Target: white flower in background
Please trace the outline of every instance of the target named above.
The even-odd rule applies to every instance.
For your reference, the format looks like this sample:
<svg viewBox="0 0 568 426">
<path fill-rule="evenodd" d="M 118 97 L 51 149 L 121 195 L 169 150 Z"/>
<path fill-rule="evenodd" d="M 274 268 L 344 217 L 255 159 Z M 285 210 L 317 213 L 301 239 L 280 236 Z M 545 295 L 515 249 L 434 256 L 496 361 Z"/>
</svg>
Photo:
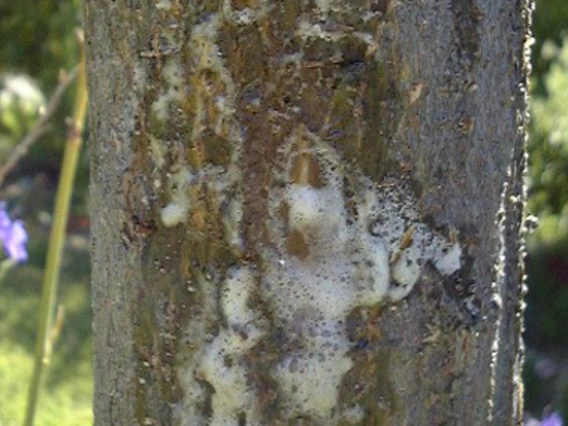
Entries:
<svg viewBox="0 0 568 426">
<path fill-rule="evenodd" d="M 46 100 L 38 85 L 29 77 L 23 74 L 6 74 L 0 78 L 0 133 L 3 133 L 4 139 L 6 136 L 16 140 L 11 141 L 14 143 L 25 134 L 40 114 L 45 110 Z"/>
<path fill-rule="evenodd" d="M 46 99 L 36 83 L 29 77 L 23 74 L 7 74 L 2 77 L 2 90 L 0 93 L 0 108 L 4 108 L 8 107 L 15 102 L 19 103 L 24 112 L 31 114 L 41 112 L 45 105 Z"/>
</svg>

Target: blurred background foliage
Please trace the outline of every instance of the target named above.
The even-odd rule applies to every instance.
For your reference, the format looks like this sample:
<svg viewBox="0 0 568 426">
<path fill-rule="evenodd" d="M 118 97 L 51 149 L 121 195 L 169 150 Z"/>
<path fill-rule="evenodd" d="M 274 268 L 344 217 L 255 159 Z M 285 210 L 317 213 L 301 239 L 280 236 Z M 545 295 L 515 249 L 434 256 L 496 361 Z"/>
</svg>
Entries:
<svg viewBox="0 0 568 426">
<path fill-rule="evenodd" d="M 526 408 L 537 416 L 547 403 L 562 411 L 566 420 L 568 413 L 568 147 L 568 2 L 564 0 L 537 0 L 534 18 L 534 29 L 535 43 L 532 54 L 533 74 L 531 80 L 531 111 L 532 117 L 530 129 L 528 186 L 528 211 L 539 218 L 539 226 L 527 239 L 528 256 L 527 265 L 528 286 L 525 339 L 527 350 L 524 374 Z"/>
<path fill-rule="evenodd" d="M 0 426 L 22 425 L 32 368 L 43 272 L 57 184 L 67 130 L 64 120 L 72 114 L 75 86 L 71 85 L 45 134 L 37 141 L 28 154 L 8 176 L 0 188 L 0 200 L 6 203 L 11 216 L 23 218 L 29 237 L 29 262 L 11 270 L 0 284 Z M 77 63 L 79 55 L 74 29 L 81 24 L 81 0 L 0 0 L 0 168 L 14 147 L 29 130 L 58 84 L 61 69 L 70 71 Z M 92 354 L 88 243 L 87 193 L 88 171 L 85 149 L 80 161 L 73 199 L 68 237 L 64 252 L 58 300 L 65 312 L 60 332 L 41 392 L 35 424 L 43 426 L 92 425 Z"/>
<path fill-rule="evenodd" d="M 527 409 L 537 418 L 547 405 L 568 413 L 568 244 L 568 0 L 538 0 L 534 20 L 534 36 L 531 110 L 532 114 L 528 181 L 529 211 L 539 218 L 540 226 L 527 239 L 528 288 L 525 337 L 527 352 L 524 376 Z M 30 235 L 28 264 L 12 270 L 0 286 L 0 425 L 20 424 L 24 411 L 27 386 L 31 369 L 41 280 L 54 197 L 65 138 L 64 119 L 70 115 L 73 94 L 70 90 L 52 122 L 52 129 L 38 141 L 29 154 L 9 176 L 0 189 L 0 200 L 5 201 L 12 215 L 24 219 Z M 74 30 L 80 23 L 80 0 L 0 0 L 0 85 L 0 166 L 15 145 L 30 128 L 56 86 L 61 69 L 69 70 L 78 62 Z M 88 424 L 92 421 L 91 404 L 92 395 L 88 244 L 87 192 L 88 172 L 86 154 L 83 153 L 78 174 L 64 260 L 59 299 L 66 313 L 52 363 L 48 371 L 45 391 L 41 394 L 37 424 L 58 426 Z"/>
</svg>

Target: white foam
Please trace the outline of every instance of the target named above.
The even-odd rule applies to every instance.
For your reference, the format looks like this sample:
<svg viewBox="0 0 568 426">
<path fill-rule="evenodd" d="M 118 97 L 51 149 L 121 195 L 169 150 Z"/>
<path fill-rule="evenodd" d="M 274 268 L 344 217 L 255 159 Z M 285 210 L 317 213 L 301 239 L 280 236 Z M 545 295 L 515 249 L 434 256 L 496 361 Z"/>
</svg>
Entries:
<svg viewBox="0 0 568 426">
<path fill-rule="evenodd" d="M 253 347 L 264 334 L 264 324 L 248 306 L 250 296 L 255 284 L 254 278 L 250 270 L 245 267 L 236 267 L 228 271 L 228 276 L 223 286 L 222 303 L 222 308 L 227 324 L 206 348 L 199 364 L 198 370 L 203 378 L 214 388 L 215 392 L 212 396 L 212 416 L 209 424 L 216 425 L 238 425 L 238 417 L 241 412 L 247 413 L 247 423 L 253 426 L 258 424 L 255 419 L 258 415 L 257 395 L 247 382 L 247 370 L 244 357 L 246 351 Z"/>
<path fill-rule="evenodd" d="M 354 309 L 402 299 L 410 293 L 418 280 L 425 260 L 431 260 L 443 274 L 451 274 L 460 267 L 461 250 L 457 244 L 452 245 L 419 221 L 417 204 L 409 190 L 403 185 L 375 186 L 363 176 L 346 192 L 342 171 L 342 161 L 332 148 L 305 130 L 291 138 L 288 154 L 289 164 L 281 179 L 290 182 L 296 177 L 300 181 L 286 185 L 282 192 L 274 192 L 272 238 L 277 248 L 263 251 L 267 266 L 263 279 L 263 296 L 272 306 L 275 320 L 291 340 L 298 339 L 298 349 L 286 355 L 273 373 L 292 415 L 307 415 L 329 420 L 336 406 L 341 380 L 354 364 L 347 355 L 351 345 L 343 327 L 349 315 Z M 309 173 L 292 167 L 298 155 L 307 156 L 306 151 L 315 158 L 322 184 L 316 187 L 309 183 Z M 290 250 L 287 241 L 293 231 L 306 247 L 300 255 Z M 287 223 L 282 224 L 278 218 L 279 199 L 284 199 L 288 205 Z M 353 193 L 350 199 L 345 196 L 347 192 Z M 348 212 L 347 205 L 356 207 Z M 303 162 L 313 168 L 313 162 Z"/>
</svg>

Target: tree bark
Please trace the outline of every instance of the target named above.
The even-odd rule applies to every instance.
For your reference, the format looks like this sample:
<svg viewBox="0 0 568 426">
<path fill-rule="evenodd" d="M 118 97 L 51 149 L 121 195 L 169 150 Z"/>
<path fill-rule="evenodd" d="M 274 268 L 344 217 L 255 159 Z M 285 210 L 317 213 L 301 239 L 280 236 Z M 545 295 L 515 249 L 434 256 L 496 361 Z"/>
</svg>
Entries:
<svg viewBox="0 0 568 426">
<path fill-rule="evenodd" d="M 90 147 L 96 425 L 494 425 L 521 424 L 523 189 L 529 0 L 422 1 L 384 0 L 225 0 L 85 1 L 90 100 Z"/>
</svg>

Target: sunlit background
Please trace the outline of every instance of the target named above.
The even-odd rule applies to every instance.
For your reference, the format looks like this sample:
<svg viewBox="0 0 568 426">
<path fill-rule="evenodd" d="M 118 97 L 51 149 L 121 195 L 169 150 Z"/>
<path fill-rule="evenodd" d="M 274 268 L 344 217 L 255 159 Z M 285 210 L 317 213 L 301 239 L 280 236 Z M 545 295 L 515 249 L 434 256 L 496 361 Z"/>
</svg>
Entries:
<svg viewBox="0 0 568 426">
<path fill-rule="evenodd" d="M 553 411 L 568 415 L 568 0 L 538 0 L 535 14 L 531 114 L 530 166 L 528 180 L 530 212 L 539 219 L 539 227 L 528 238 L 528 286 L 526 325 L 525 408 L 532 418 L 539 419 Z M 20 218 L 28 234 L 27 262 L 15 265 L 4 261 L 0 267 L 0 426 L 22 424 L 33 361 L 39 302 L 58 177 L 66 138 L 65 119 L 72 113 L 75 85 L 70 85 L 46 130 L 29 151 L 6 176 L 0 187 L 0 212 L 5 211 L 12 229 Z M 80 0 L 0 0 L 0 173 L 14 148 L 30 130 L 60 81 L 60 70 L 71 70 L 78 62 L 78 51 L 74 31 L 80 24 Z M 46 376 L 36 417 L 36 425 L 46 426 L 89 425 L 92 421 L 92 351 L 88 243 L 88 171 L 86 153 L 84 148 L 79 161 L 63 258 L 62 271 L 57 301 L 61 314 L 55 320 L 54 350 Z"/>
</svg>

